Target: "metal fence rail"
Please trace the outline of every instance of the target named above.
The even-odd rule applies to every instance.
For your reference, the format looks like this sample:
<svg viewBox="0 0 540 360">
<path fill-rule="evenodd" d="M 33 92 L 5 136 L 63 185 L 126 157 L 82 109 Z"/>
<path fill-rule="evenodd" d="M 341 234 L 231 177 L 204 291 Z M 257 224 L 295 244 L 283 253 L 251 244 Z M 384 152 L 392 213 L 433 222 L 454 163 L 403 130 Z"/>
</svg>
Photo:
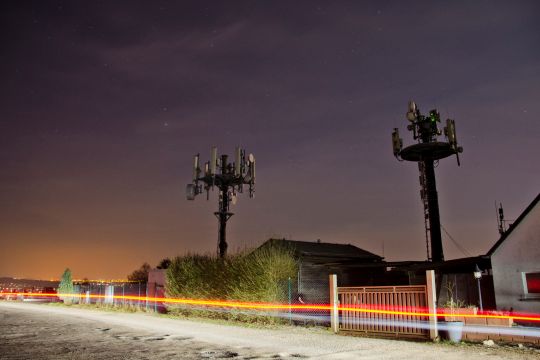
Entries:
<svg viewBox="0 0 540 360">
<path fill-rule="evenodd" d="M 428 316 L 403 315 L 398 312 L 426 313 L 427 303 L 426 286 L 383 286 L 381 287 L 338 287 L 338 293 L 340 308 L 340 330 L 393 335 L 398 336 L 427 338 L 429 335 Z M 388 313 L 380 313 L 372 310 L 390 311 Z M 352 310 L 357 309 L 361 311 Z"/>
</svg>

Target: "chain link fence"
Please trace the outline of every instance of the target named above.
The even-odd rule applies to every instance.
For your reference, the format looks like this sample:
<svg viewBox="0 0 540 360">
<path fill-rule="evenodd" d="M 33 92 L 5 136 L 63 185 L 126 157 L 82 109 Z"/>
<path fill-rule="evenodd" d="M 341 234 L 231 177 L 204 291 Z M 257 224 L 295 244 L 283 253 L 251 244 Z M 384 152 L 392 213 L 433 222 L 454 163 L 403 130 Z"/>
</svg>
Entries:
<svg viewBox="0 0 540 360">
<path fill-rule="evenodd" d="M 329 285 L 327 277 L 302 282 L 302 279 L 292 278 L 279 283 L 281 296 L 270 304 L 280 305 L 280 309 L 256 308 L 258 304 L 265 301 L 253 300 L 253 307 L 244 307 L 231 305 L 230 303 L 226 306 L 213 305 L 175 304 L 166 304 L 167 309 L 173 312 L 189 316 L 190 315 L 228 319 L 233 319 L 250 322 L 254 321 L 267 322 L 274 322 L 302 326 L 330 326 L 330 311 L 325 309 L 305 309 L 296 307 L 304 305 L 321 306 L 328 306 L 329 300 Z M 227 299 L 231 302 L 240 301 L 237 299 Z"/>
<path fill-rule="evenodd" d="M 317 274 L 314 276 L 308 272 L 299 271 L 299 276 L 291 285 L 292 304 L 297 305 L 309 305 L 323 307 L 329 305 L 329 283 L 327 274 Z M 292 314 L 292 323 L 299 325 L 315 325 L 326 326 L 330 324 L 330 311 L 322 309 L 293 309 Z"/>
<path fill-rule="evenodd" d="M 147 285 L 145 282 L 128 282 L 124 283 L 98 283 L 74 284 L 74 293 L 79 295 L 73 298 L 73 302 L 81 304 L 91 304 L 115 306 L 120 306 L 157 311 L 164 306 L 160 302 L 153 300 L 154 294 L 148 294 Z M 150 300 L 146 299 L 150 296 Z"/>
</svg>

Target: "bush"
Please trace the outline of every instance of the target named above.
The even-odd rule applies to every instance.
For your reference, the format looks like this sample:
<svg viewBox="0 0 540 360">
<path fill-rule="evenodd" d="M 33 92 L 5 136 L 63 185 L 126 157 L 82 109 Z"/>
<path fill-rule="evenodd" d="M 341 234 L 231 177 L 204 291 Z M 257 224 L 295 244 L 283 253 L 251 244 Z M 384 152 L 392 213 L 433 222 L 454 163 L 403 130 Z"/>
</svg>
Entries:
<svg viewBox="0 0 540 360">
<path fill-rule="evenodd" d="M 167 290 L 167 296 L 180 298 L 211 299 L 279 303 L 288 301 L 289 278 L 295 284 L 298 270 L 298 265 L 292 250 L 281 244 L 268 244 L 267 246 L 259 248 L 252 252 L 233 255 L 223 259 L 207 255 L 194 255 L 190 254 L 174 258 L 166 272 Z M 175 312 L 205 315 L 203 310 L 179 309 Z M 230 318 L 231 313 L 227 311 L 220 314 L 213 313 L 212 317 Z M 233 312 L 232 316 L 236 318 L 244 316 Z"/>
<path fill-rule="evenodd" d="M 288 282 L 290 277 L 292 282 L 295 282 L 298 270 L 298 264 L 291 249 L 283 245 L 276 243 L 269 243 L 267 246 L 257 249 L 253 252 L 237 258 L 233 263 L 232 269 L 234 274 L 229 285 L 228 300 L 253 301 L 277 303 L 288 301 Z"/>
<path fill-rule="evenodd" d="M 167 296 L 173 297 L 207 299 L 222 299 L 226 297 L 227 291 L 227 276 L 230 271 L 230 259 L 221 259 L 205 255 L 189 255 L 174 258 L 166 272 L 167 290 Z"/>
</svg>

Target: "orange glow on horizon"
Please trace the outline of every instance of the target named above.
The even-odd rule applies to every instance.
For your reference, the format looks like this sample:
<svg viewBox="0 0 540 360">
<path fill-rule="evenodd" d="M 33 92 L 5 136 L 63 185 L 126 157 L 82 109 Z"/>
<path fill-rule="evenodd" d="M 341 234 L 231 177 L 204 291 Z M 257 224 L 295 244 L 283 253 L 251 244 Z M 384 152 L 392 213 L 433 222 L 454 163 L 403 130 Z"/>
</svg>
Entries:
<svg viewBox="0 0 540 360">
<path fill-rule="evenodd" d="M 157 302 L 168 304 L 199 305 L 213 307 L 218 307 L 237 308 L 259 310 L 298 310 L 302 311 L 317 310 L 321 310 L 328 311 L 332 310 L 332 306 L 328 304 L 280 304 L 257 302 L 248 302 L 215 300 L 193 299 L 123 295 L 110 296 L 94 294 L 68 294 L 46 293 L 32 293 L 0 292 L 0 295 L 8 296 L 39 297 L 67 297 L 99 299 L 112 298 L 116 300 L 125 300 Z M 391 307 L 379 308 L 373 306 L 365 307 L 367 306 L 350 307 L 338 306 L 337 309 L 341 311 L 355 312 L 372 314 L 395 315 L 399 315 L 421 317 L 426 317 L 433 316 L 424 308 L 406 307 L 391 311 Z M 516 320 L 540 322 L 540 315 L 534 314 L 497 314 L 484 312 L 476 314 L 467 314 L 456 312 L 450 314 L 448 310 L 441 309 L 437 309 L 437 317 L 442 317 L 448 315 L 457 317 L 476 318 L 509 319 Z"/>
</svg>

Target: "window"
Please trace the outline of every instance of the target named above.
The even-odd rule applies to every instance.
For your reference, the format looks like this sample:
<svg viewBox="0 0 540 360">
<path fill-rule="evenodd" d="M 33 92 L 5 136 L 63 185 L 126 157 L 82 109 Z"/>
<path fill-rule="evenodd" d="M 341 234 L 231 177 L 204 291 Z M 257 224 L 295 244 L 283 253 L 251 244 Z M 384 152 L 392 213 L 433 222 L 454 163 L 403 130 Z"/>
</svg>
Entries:
<svg viewBox="0 0 540 360">
<path fill-rule="evenodd" d="M 532 272 L 530 273 L 524 273 L 525 282 L 526 286 L 526 294 L 540 294 L 540 272 Z"/>
</svg>

